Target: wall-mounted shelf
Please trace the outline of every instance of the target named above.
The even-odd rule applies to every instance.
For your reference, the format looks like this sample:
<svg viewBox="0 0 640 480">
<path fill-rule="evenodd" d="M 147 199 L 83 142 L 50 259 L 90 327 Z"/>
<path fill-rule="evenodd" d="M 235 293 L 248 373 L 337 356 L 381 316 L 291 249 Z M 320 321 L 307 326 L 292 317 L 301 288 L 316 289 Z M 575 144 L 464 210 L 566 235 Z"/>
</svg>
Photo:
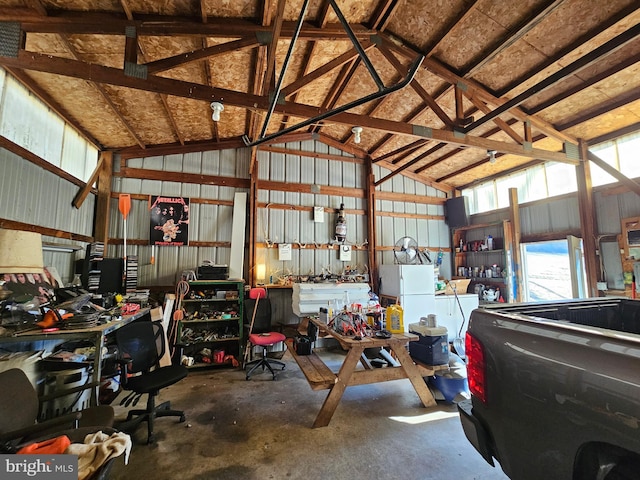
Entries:
<svg viewBox="0 0 640 480">
<path fill-rule="evenodd" d="M 507 219 L 502 222 L 479 224 L 452 229 L 452 242 L 455 252 L 452 256 L 453 264 L 453 279 L 471 279 L 468 291 L 473 294 L 475 285 L 480 284 L 501 285 L 500 289 L 505 301 L 512 302 L 515 298 L 513 286 L 514 282 L 513 276 L 511 238 L 511 224 Z M 486 239 L 489 235 L 493 238 L 493 243 L 497 248 L 488 249 Z M 499 268 L 499 273 L 495 268 L 491 268 L 495 265 Z M 488 270 L 492 276 L 487 276 Z"/>
</svg>

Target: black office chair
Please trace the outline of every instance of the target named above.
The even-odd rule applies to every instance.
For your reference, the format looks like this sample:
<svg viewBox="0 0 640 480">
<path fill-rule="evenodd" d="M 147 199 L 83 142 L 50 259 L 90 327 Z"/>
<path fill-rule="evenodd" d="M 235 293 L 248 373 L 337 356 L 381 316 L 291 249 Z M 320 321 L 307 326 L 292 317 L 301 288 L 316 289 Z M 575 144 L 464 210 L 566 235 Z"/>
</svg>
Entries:
<svg viewBox="0 0 640 480">
<path fill-rule="evenodd" d="M 282 371 L 286 365 L 282 362 L 268 357 L 268 348 L 280 342 L 284 342 L 286 338 L 284 334 L 272 331 L 271 318 L 271 304 L 264 288 L 252 288 L 249 293 L 249 299 L 246 299 L 244 305 L 245 319 L 249 321 L 249 331 L 247 348 L 251 350 L 256 346 L 262 347 L 262 354 L 261 358 L 245 364 L 245 369 L 247 369 L 246 380 L 249 380 L 252 374 L 259 368 L 266 369 L 271 372 L 273 380 L 276 380 L 276 374 L 272 366 L 279 366 Z"/>
<path fill-rule="evenodd" d="M 86 435 L 100 431 L 110 435 L 116 431 L 112 428 L 114 421 L 114 412 L 112 407 L 105 405 L 90 407 L 81 411 L 76 411 L 38 422 L 40 403 L 37 393 L 23 369 L 13 368 L 0 373 L 0 439 L 0 453 L 7 454 L 15 453 L 24 446 L 49 440 L 66 434 L 72 443 L 83 443 Z M 109 459 L 94 475 L 93 479 L 106 478 L 111 468 L 113 459 Z"/>
<path fill-rule="evenodd" d="M 121 405 L 128 406 L 131 402 L 135 404 L 143 394 L 149 394 L 145 410 L 130 410 L 124 423 L 120 424 L 118 428 L 126 432 L 132 432 L 143 422 L 147 422 L 148 431 L 147 444 L 154 443 L 154 421 L 156 417 L 177 416 L 180 422 L 185 422 L 185 416 L 183 411 L 171 410 L 169 401 L 155 405 L 155 399 L 161 389 L 174 384 L 186 377 L 188 373 L 187 368 L 181 365 L 172 365 L 160 367 L 159 362 L 165 352 L 164 332 L 160 323 L 148 321 L 139 321 L 128 324 L 115 332 L 121 367 L 121 385 L 123 389 L 132 392 L 123 399 Z"/>
</svg>

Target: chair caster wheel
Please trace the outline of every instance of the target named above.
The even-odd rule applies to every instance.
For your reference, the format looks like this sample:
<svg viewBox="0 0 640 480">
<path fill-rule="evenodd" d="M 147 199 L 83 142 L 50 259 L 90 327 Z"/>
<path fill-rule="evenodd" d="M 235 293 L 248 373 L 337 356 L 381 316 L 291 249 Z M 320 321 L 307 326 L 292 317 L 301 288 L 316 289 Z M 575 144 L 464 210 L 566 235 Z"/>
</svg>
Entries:
<svg viewBox="0 0 640 480">
<path fill-rule="evenodd" d="M 181 423 L 185 422 L 186 418 L 185 415 L 182 415 L 179 420 L 180 424 Z"/>
<path fill-rule="evenodd" d="M 247 381 L 251 379 L 250 378 L 249 376 L 246 376 L 246 379 Z"/>
</svg>

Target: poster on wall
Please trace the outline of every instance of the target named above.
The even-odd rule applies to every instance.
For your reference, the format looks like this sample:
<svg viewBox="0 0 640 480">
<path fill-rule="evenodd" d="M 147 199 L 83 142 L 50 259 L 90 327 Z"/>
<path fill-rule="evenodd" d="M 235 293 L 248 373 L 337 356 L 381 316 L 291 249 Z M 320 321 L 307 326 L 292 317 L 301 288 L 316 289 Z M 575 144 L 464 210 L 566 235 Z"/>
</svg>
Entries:
<svg viewBox="0 0 640 480">
<path fill-rule="evenodd" d="M 54 296 L 54 289 L 62 285 L 60 281 L 52 276 L 53 267 L 46 267 L 42 273 L 5 273 L 1 274 L 0 291 L 0 298 L 4 299 L 7 298 L 19 303 L 27 302 L 35 297 L 42 304 L 48 303 Z"/>
<path fill-rule="evenodd" d="M 189 205 L 189 198 L 179 197 L 150 196 L 150 245 L 163 246 L 183 246 L 188 245 Z"/>
</svg>

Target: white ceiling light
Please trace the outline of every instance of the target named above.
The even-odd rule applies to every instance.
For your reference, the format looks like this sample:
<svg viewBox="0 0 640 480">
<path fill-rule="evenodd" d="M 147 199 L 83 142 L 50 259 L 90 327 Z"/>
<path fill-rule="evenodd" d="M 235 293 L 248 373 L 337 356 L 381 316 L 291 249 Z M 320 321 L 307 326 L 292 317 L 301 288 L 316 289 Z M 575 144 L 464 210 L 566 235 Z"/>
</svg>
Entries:
<svg viewBox="0 0 640 480">
<path fill-rule="evenodd" d="M 216 122 L 220 120 L 220 113 L 224 110 L 224 106 L 222 103 L 213 101 L 210 105 L 210 106 L 213 111 L 212 116 L 212 120 Z"/>
<path fill-rule="evenodd" d="M 489 150 L 488 149 L 487 154 L 489 157 L 489 163 L 494 164 L 496 161 L 496 155 L 497 151 L 495 150 Z"/>
<path fill-rule="evenodd" d="M 361 134 L 363 130 L 363 128 L 359 126 L 354 126 L 351 130 L 354 135 L 354 141 L 357 145 L 358 144 L 361 142 Z"/>
</svg>

